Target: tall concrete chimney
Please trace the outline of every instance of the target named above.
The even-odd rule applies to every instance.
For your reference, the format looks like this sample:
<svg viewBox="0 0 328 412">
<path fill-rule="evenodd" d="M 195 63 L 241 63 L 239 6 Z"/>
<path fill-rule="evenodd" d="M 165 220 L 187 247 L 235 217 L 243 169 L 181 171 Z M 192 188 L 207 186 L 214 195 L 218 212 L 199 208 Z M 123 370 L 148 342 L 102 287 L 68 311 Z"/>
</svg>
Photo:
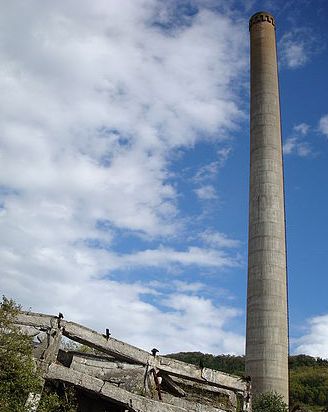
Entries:
<svg viewBox="0 0 328 412">
<path fill-rule="evenodd" d="M 284 190 L 281 133 L 279 95 L 277 65 L 275 29 L 274 17 L 266 12 L 259 12 L 252 16 L 249 21 L 251 53 L 251 98 L 250 121 L 250 185 L 249 218 L 248 269 L 246 350 L 246 374 L 252 378 L 253 394 L 275 391 L 281 394 L 288 405 L 288 319 L 286 265 Z"/>
</svg>

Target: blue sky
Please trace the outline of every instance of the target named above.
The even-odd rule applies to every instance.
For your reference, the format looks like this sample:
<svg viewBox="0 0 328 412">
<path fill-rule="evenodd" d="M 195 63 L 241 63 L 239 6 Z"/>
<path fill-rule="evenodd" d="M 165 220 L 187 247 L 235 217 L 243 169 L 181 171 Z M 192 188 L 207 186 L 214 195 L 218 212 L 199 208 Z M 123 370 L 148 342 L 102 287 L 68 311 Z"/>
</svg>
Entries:
<svg viewBox="0 0 328 412">
<path fill-rule="evenodd" d="M 66 317 L 102 331 L 109 326 L 114 336 L 146 349 L 158 347 L 162 353 L 194 350 L 215 353 L 244 353 L 247 242 L 249 147 L 249 69 L 248 18 L 257 11 L 267 10 L 276 17 L 284 149 L 288 260 L 291 352 L 328 358 L 327 253 L 327 201 L 328 89 L 326 80 L 328 71 L 328 7 L 324 0 L 308 1 L 130 0 L 58 1 L 1 1 L 0 60 L 1 115 L 0 120 L 0 230 L 1 292 L 34 311 L 53 313 L 63 312 Z"/>
</svg>

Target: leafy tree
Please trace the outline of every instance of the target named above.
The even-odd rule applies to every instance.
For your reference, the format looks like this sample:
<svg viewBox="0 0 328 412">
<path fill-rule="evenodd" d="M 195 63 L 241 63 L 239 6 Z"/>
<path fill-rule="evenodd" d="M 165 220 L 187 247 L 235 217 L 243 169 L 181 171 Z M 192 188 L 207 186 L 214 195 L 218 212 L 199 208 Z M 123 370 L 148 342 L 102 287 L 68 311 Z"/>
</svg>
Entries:
<svg viewBox="0 0 328 412">
<path fill-rule="evenodd" d="M 3 297 L 0 303 L 0 412 L 28 412 L 25 404 L 28 397 L 29 393 L 40 393 L 42 386 L 42 380 L 37 370 L 33 357 L 33 352 L 32 339 L 23 333 L 13 322 L 15 318 L 21 309 L 13 300 Z M 62 384 L 58 394 L 55 388 L 46 387 L 42 394 L 41 400 L 38 408 L 38 412 L 77 412 L 77 403 L 74 387 L 67 387 Z"/>
<path fill-rule="evenodd" d="M 39 404 L 37 411 L 40 412 L 57 412 L 61 410 L 61 402 L 59 397 L 57 393 L 43 393 L 42 398 Z"/>
<path fill-rule="evenodd" d="M 24 412 L 26 400 L 30 392 L 34 393 L 40 390 L 41 381 L 36 371 L 32 353 L 32 346 L 30 337 L 23 334 L 13 323 L 14 318 L 18 313 L 21 308 L 12 301 L 3 296 L 0 306 L 0 410 L 3 412 Z"/>
<path fill-rule="evenodd" d="M 70 385 L 66 385 L 62 383 L 55 385 L 52 383 L 47 383 L 41 399 L 37 412 L 76 412 L 78 407 L 78 403 L 74 386 Z"/>
<path fill-rule="evenodd" d="M 282 396 L 276 392 L 266 392 L 258 395 L 253 398 L 252 407 L 253 412 L 288 412 L 288 408 L 286 403 L 284 401 Z"/>
<path fill-rule="evenodd" d="M 322 359 L 313 366 L 308 367 L 304 366 L 298 367 L 290 371 L 290 403 L 293 404 L 299 403 L 303 405 L 311 405 L 311 410 L 313 405 L 328 408 L 328 368 L 322 364 Z"/>
<path fill-rule="evenodd" d="M 307 367 L 314 367 L 321 366 L 328 367 L 328 360 L 326 359 L 316 358 L 308 355 L 301 354 L 299 355 L 290 356 L 289 359 L 289 368 L 292 370 L 297 368 L 306 366 Z"/>
</svg>

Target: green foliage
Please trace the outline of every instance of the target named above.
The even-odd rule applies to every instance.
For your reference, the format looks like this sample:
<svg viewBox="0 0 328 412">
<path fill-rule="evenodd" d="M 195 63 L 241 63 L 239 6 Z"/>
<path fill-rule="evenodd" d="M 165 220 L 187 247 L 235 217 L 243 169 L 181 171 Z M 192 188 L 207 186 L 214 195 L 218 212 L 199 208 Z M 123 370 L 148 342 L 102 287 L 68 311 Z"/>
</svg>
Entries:
<svg viewBox="0 0 328 412">
<path fill-rule="evenodd" d="M 41 399 L 40 403 L 38 407 L 38 412 L 57 412 L 61 410 L 61 402 L 60 397 L 56 394 L 58 393 L 48 393 L 44 392 Z"/>
<path fill-rule="evenodd" d="M 204 354 L 200 352 L 181 352 L 179 353 L 167 355 L 169 357 L 199 366 L 200 367 L 205 367 L 213 369 L 222 371 L 230 374 L 234 374 L 239 376 L 243 376 L 245 367 L 245 361 L 243 356 L 225 355 L 220 355 L 216 356 L 209 354 Z"/>
<path fill-rule="evenodd" d="M 95 355 L 99 355 L 103 356 L 105 355 L 104 353 L 100 351 L 83 344 L 78 347 L 78 351 L 83 353 Z"/>
<path fill-rule="evenodd" d="M 268 393 L 259 394 L 253 398 L 252 407 L 253 412 L 288 412 L 288 408 L 281 395 L 275 392 L 266 392 Z"/>
<path fill-rule="evenodd" d="M 298 403 L 309 405 L 317 405 L 328 408 L 328 368 L 324 366 L 315 366 L 305 367 L 303 366 L 290 371 L 290 394 L 291 404 Z"/>
<path fill-rule="evenodd" d="M 13 324 L 13 320 L 21 308 L 12 301 L 3 296 L 0 306 L 0 410 L 3 412 L 24 412 L 26 407 L 24 407 L 27 397 L 30 392 L 36 392 L 40 390 L 41 381 L 35 370 L 35 366 L 32 355 L 32 346 L 31 339 L 25 335 Z"/>
<path fill-rule="evenodd" d="M 3 297 L 0 303 L 0 412 L 26 412 L 27 408 L 25 406 L 29 393 L 40 393 L 42 389 L 42 380 L 37 370 L 33 357 L 33 352 L 32 339 L 28 336 L 22 333 L 19 328 L 14 325 L 13 321 L 21 309 L 13 300 Z M 74 388 L 61 385 L 57 394 L 56 387 L 49 391 L 49 386 L 43 391 L 41 400 L 38 408 L 38 412 L 77 412 L 77 403 Z"/>
<path fill-rule="evenodd" d="M 305 366 L 306 367 L 312 367 L 323 366 L 328 367 L 328 360 L 323 359 L 319 358 L 315 358 L 311 356 L 302 354 L 301 355 L 291 356 L 289 358 L 289 366 L 290 370 Z"/>
<path fill-rule="evenodd" d="M 318 410 L 322 411 L 328 408 L 328 360 L 313 357 L 306 355 L 298 355 L 289 357 L 290 377 L 290 406 L 299 405 L 304 409 L 313 411 Z"/>
<path fill-rule="evenodd" d="M 46 387 L 43 392 L 41 400 L 38 408 L 38 412 L 76 412 L 78 407 L 77 404 L 77 400 L 74 386 L 68 386 L 63 384 L 59 384 L 57 388 L 50 385 Z"/>
</svg>

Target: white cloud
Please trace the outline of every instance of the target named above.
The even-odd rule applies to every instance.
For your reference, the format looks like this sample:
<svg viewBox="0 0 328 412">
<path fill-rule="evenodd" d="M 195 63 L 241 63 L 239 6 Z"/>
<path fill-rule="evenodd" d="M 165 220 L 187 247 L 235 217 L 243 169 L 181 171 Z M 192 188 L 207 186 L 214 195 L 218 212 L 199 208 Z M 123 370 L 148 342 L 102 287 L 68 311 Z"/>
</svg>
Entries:
<svg viewBox="0 0 328 412">
<path fill-rule="evenodd" d="M 312 154 L 312 151 L 309 145 L 310 144 L 304 143 L 300 144 L 299 144 L 297 148 L 297 154 L 301 157 L 306 157 Z"/>
<path fill-rule="evenodd" d="M 203 283 L 199 282 L 186 282 L 177 280 L 173 282 L 176 288 L 179 293 L 188 292 L 196 293 L 204 289 L 205 287 L 205 285 Z"/>
<path fill-rule="evenodd" d="M 310 143 L 307 141 L 305 139 L 310 129 L 309 125 L 305 123 L 301 123 L 293 127 L 292 135 L 286 139 L 283 145 L 283 151 L 285 155 L 294 154 L 301 157 L 307 157 L 313 154 L 313 152 Z"/>
<path fill-rule="evenodd" d="M 317 357 L 328 358 L 328 349 L 327 345 L 328 337 L 328 315 L 323 315 L 321 316 L 314 317 L 309 320 L 309 330 L 307 334 L 296 340 L 295 345 L 295 353 L 305 353 L 311 356 Z"/>
<path fill-rule="evenodd" d="M 310 147 L 308 143 L 306 142 L 300 142 L 298 138 L 296 137 L 289 137 L 291 138 L 287 138 L 283 146 L 284 155 L 295 154 L 301 157 L 305 157 L 309 156 L 312 152 Z"/>
<path fill-rule="evenodd" d="M 0 82 L 2 106 L 0 126 L 0 252 L 2 264 L 2 291 L 28 307 L 52 313 L 63 311 L 67 317 L 99 327 L 109 321 L 114 324 L 118 334 L 133 343 L 148 346 L 150 330 L 159 340 L 161 332 L 154 326 L 168 322 L 164 348 L 177 347 L 192 331 L 179 334 L 178 322 L 192 312 L 190 303 L 181 311 L 172 306 L 173 316 L 144 299 L 144 294 L 151 291 L 141 283 L 112 281 L 113 272 L 118 278 L 121 270 L 145 267 L 166 270 L 167 266 L 234 267 L 237 259 L 217 249 L 184 245 L 179 248 L 168 244 L 171 238 L 186 230 L 177 201 L 180 194 L 170 178 L 171 152 L 180 147 L 191 147 L 200 140 L 213 141 L 226 137 L 242 118 L 238 102 L 238 87 L 242 85 L 246 63 L 246 38 L 228 17 L 201 7 L 198 14 L 180 22 L 166 12 L 165 3 L 155 0 L 128 0 L 121 4 L 114 0 L 80 1 L 78 9 L 73 0 L 19 2 L 15 0 L 4 4 L 0 16 Z M 166 243 L 164 247 L 138 245 L 134 251 L 118 253 L 116 247 L 120 240 L 132 235 L 161 243 L 164 238 Z M 207 324 L 206 340 L 202 344 L 207 350 L 228 348 L 215 333 L 210 335 L 213 324 Z M 207 310 L 220 313 L 221 308 L 198 296 L 204 316 Z M 214 188 L 206 185 L 199 195 L 206 199 L 217 197 Z M 222 339 L 230 339 L 221 324 Z M 191 345 L 196 349 L 197 340 L 190 338 Z"/>
<path fill-rule="evenodd" d="M 237 240 L 229 238 L 228 236 L 223 233 L 213 231 L 209 230 L 205 230 L 201 235 L 201 239 L 207 244 L 213 247 L 222 248 L 235 248 L 240 246 L 240 242 Z"/>
<path fill-rule="evenodd" d="M 225 164 L 231 153 L 232 149 L 229 147 L 225 147 L 220 149 L 219 149 L 217 153 L 218 153 L 219 161 L 220 166 L 223 167 Z"/>
<path fill-rule="evenodd" d="M 207 352 L 207 341 L 211 341 L 210 353 L 215 353 L 226 352 L 238 354 L 243 353 L 244 345 L 244 339 L 236 334 L 226 331 L 225 328 L 229 321 L 242 313 L 232 308 L 222 306 L 219 308 L 215 307 L 210 300 L 193 296 L 189 296 L 181 294 L 171 295 L 171 298 L 164 303 L 174 312 L 171 315 L 170 320 L 180 328 L 183 341 L 179 338 L 173 342 L 173 351 L 182 351 L 180 350 L 192 351 L 194 347 L 198 347 L 201 352 Z M 163 343 L 167 340 L 163 336 Z"/>
<path fill-rule="evenodd" d="M 6 120 L 3 125 L 3 183 L 12 187 L 62 198 L 63 190 L 70 191 L 71 200 L 79 199 L 79 206 L 94 214 L 94 218 L 108 218 L 114 225 L 157 234 L 158 230 L 171 231 L 168 220 L 175 214 L 174 190 L 166 181 L 166 153 L 174 146 L 191 144 L 197 139 L 199 130 L 210 134 L 231 127 L 239 113 L 229 86 L 242 64 L 238 62 L 241 37 L 231 30 L 227 19 L 206 11 L 201 12 L 190 26 L 168 35 L 148 25 L 159 4 L 155 1 L 126 2 L 124 9 L 115 2 L 106 5 L 99 0 L 95 5 L 85 2 L 76 16 L 73 12 L 72 3 L 60 3 L 54 10 L 44 5 L 38 12 L 39 17 L 36 21 L 31 16 L 24 22 L 25 32 L 12 33 L 14 24 L 5 23 L 6 40 L 24 36 L 26 49 L 22 55 L 18 42 L 2 50 L 2 61 L 8 61 L 3 82 L 3 99 L 8 103 L 3 115 Z M 231 70 L 227 71 L 225 66 L 231 59 Z M 14 13 L 15 6 L 7 6 L 10 12 Z M 119 143 L 126 138 L 126 146 Z M 104 203 L 99 208 L 100 198 Z M 108 159 L 105 167 L 103 159 Z"/>
<path fill-rule="evenodd" d="M 204 181 L 214 179 L 216 176 L 218 171 L 219 163 L 218 161 L 214 161 L 201 167 L 197 172 L 193 178 L 194 183 L 200 183 Z"/>
<path fill-rule="evenodd" d="M 204 200 L 212 200 L 217 198 L 217 194 L 215 188 L 211 185 L 204 185 L 194 190 L 199 199 Z"/>
<path fill-rule="evenodd" d="M 213 180 L 216 178 L 220 167 L 221 169 L 225 164 L 231 152 L 231 147 L 223 147 L 217 151 L 217 160 L 211 162 L 200 167 L 193 178 L 193 182 L 197 184 L 201 184 L 206 181 Z"/>
<path fill-rule="evenodd" d="M 298 43 L 291 41 L 288 37 L 284 39 L 285 45 L 283 42 L 285 49 L 283 50 L 284 54 L 284 58 L 289 68 L 296 68 L 305 65 L 308 59 L 308 57 L 305 52 L 304 48 L 304 44 L 300 43 Z"/>
<path fill-rule="evenodd" d="M 319 130 L 320 132 L 328 137 L 328 113 L 320 118 L 319 125 Z"/>
<path fill-rule="evenodd" d="M 291 30 L 283 35 L 280 40 L 278 44 L 278 50 L 283 64 L 284 64 L 291 69 L 295 69 L 303 66 L 309 61 L 313 54 L 318 51 L 318 41 L 311 31 L 306 28 L 297 28 Z"/>
<path fill-rule="evenodd" d="M 143 266 L 166 267 L 170 264 L 191 265 L 195 265 L 207 267 L 234 267 L 238 265 L 238 261 L 234 258 L 221 251 L 210 249 L 203 249 L 195 246 L 193 247 L 189 247 L 187 251 L 178 251 L 168 248 L 161 247 L 153 250 L 144 250 L 134 254 L 122 255 L 113 259 L 116 263 L 118 268 Z"/>
<path fill-rule="evenodd" d="M 299 124 L 295 126 L 294 127 L 294 131 L 295 131 L 300 134 L 305 136 L 305 134 L 306 136 L 310 128 L 310 126 L 309 125 L 305 123 L 300 123 L 302 124 Z"/>
<path fill-rule="evenodd" d="M 283 146 L 283 151 L 285 155 L 287 155 L 293 153 L 296 147 L 297 143 L 297 138 L 293 137 L 287 138 Z"/>
</svg>

